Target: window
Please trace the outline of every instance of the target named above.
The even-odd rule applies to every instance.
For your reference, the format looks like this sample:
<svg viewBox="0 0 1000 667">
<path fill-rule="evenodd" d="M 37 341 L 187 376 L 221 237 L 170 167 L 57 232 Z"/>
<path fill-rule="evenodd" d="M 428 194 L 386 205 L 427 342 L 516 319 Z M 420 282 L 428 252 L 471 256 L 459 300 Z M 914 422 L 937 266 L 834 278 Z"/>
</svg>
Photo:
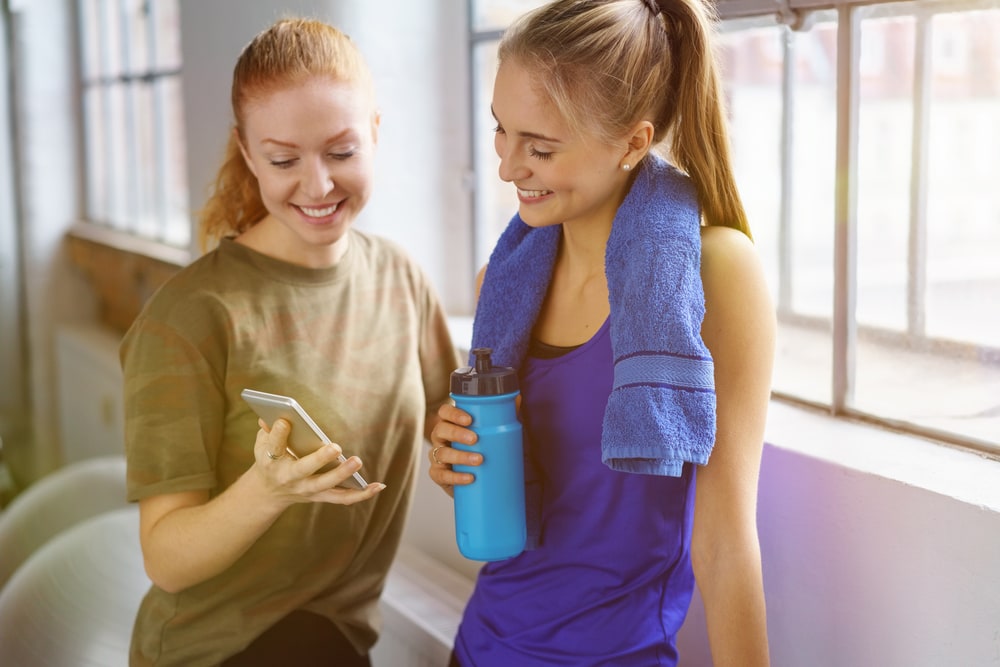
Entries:
<svg viewBox="0 0 1000 667">
<path fill-rule="evenodd" d="M 544 4 L 546 0 L 471 0 L 469 10 L 472 51 L 472 123 L 473 137 L 471 143 L 473 152 L 472 161 L 475 177 L 474 233 L 475 263 L 477 269 L 486 263 L 494 244 L 517 209 L 518 204 L 514 190 L 498 178 L 499 161 L 494 148 L 494 129 L 496 125 L 490 110 L 494 74 L 497 66 L 496 47 L 505 26 L 522 14 Z"/>
<path fill-rule="evenodd" d="M 813 0 L 790 0 L 788 11 L 776 14 L 771 0 L 720 0 L 719 54 L 729 107 L 736 174 L 773 292 L 780 325 L 774 385 L 775 395 L 993 453 L 1000 450 L 1000 254 L 1000 190 L 991 182 L 1000 169 L 1000 48 L 1000 8 L 994 0 L 879 3 L 832 0 L 821 10 Z M 517 204 L 508 186 L 497 179 L 489 110 L 497 40 L 510 18 L 542 2 L 471 0 L 476 187 L 477 261 L 482 264 Z"/>
<path fill-rule="evenodd" d="M 191 234 L 188 206 L 180 80 L 179 8 L 177 0 L 78 0 L 81 54 L 82 105 L 84 124 L 86 218 L 91 222 L 172 246 L 188 247 Z"/>
</svg>

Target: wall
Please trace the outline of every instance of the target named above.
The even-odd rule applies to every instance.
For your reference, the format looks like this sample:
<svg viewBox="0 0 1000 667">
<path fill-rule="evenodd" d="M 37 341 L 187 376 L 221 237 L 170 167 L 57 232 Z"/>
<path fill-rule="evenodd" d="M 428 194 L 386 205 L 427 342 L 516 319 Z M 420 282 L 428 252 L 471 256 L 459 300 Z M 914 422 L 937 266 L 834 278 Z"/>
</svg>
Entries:
<svg viewBox="0 0 1000 667">
<path fill-rule="evenodd" d="M 769 606 L 769 622 L 777 665 L 908 667 L 939 665 L 974 667 L 1000 664 L 1000 463 L 973 453 L 779 404 L 772 405 L 764 460 L 760 485 L 759 520 Z"/>
<path fill-rule="evenodd" d="M 0 376 L 4 381 L 0 383 L 0 461 L 2 457 L 3 442 L 27 441 L 26 394 L 27 383 L 22 344 L 23 340 L 22 283 L 20 250 L 21 236 L 17 223 L 15 202 L 16 176 L 14 157 L 14 137 L 11 114 L 12 104 L 7 77 L 11 67 L 8 61 L 7 16 L 0 12 Z M 0 487 L 0 504 L 5 500 L 5 490 Z"/>
<path fill-rule="evenodd" d="M 16 149 L 17 181 L 20 197 L 20 214 L 17 221 L 24 280 L 17 280 L 22 291 L 24 339 L 27 355 L 20 361 L 29 386 L 28 395 L 19 397 L 25 413 L 30 415 L 31 427 L 23 429 L 24 439 L 5 443 L 4 458 L 22 486 L 62 463 L 55 416 L 58 408 L 55 387 L 54 348 L 55 330 L 64 322 L 94 316 L 95 302 L 86 284 L 75 275 L 64 256 L 63 235 L 79 213 L 79 173 L 72 158 L 78 144 L 77 125 L 78 102 L 75 81 L 75 29 L 69 4 L 64 0 L 35 0 L 8 3 L 10 8 L 13 120 L 17 132 Z"/>
</svg>

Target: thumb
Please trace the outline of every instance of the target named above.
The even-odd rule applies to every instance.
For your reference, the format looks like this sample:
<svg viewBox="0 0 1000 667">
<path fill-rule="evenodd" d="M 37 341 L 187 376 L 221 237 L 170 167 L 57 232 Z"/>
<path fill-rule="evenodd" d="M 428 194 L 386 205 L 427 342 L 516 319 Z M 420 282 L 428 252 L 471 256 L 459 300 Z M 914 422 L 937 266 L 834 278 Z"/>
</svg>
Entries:
<svg viewBox="0 0 1000 667">
<path fill-rule="evenodd" d="M 290 432 L 291 428 L 289 422 L 284 419 L 277 419 L 273 424 L 270 433 L 270 441 L 275 444 L 279 444 L 284 445 Z"/>
</svg>

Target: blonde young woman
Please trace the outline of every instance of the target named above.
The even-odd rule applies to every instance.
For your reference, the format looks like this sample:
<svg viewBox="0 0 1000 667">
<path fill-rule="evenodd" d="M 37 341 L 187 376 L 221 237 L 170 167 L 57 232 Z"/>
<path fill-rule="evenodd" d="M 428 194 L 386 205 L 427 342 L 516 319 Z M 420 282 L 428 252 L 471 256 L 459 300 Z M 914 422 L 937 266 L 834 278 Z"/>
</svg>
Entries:
<svg viewBox="0 0 1000 667">
<path fill-rule="evenodd" d="M 214 191 L 201 216 L 203 241 L 215 248 L 179 272 L 153 296 L 123 341 L 129 498 L 140 506 L 142 551 L 153 585 L 143 601 L 133 629 L 132 665 L 369 665 L 368 652 L 377 637 L 377 601 L 402 533 L 419 449 L 448 391 L 449 375 L 458 362 L 438 300 L 422 271 L 394 243 L 351 229 L 370 197 L 379 120 L 368 69 L 354 44 L 339 30 L 317 21 L 287 18 L 258 34 L 239 55 L 232 80 L 234 127 Z M 285 452 L 288 422 L 260 423 L 239 394 L 244 388 L 294 396 L 337 444 L 296 460 Z M 337 486 L 359 469 L 370 483 L 365 491 Z M 348 461 L 329 472 L 319 472 L 343 450 Z"/>
<path fill-rule="evenodd" d="M 697 583 L 703 600 L 714 664 L 751 667 L 769 664 L 759 544 L 755 519 L 757 485 L 773 355 L 774 315 L 731 170 L 720 86 L 712 53 L 710 11 L 701 0 L 557 0 L 517 20 L 502 38 L 492 102 L 501 179 L 515 185 L 520 206 L 481 275 L 472 346 L 494 348 L 494 363 L 517 368 L 521 386 L 520 416 L 524 425 L 529 546 L 520 556 L 483 565 L 456 638 L 453 664 L 469 667 L 682 665 L 675 642 Z M 482 457 L 449 446 L 452 442 L 475 443 L 468 414 L 446 404 L 432 433 L 431 478 L 448 492 L 474 477 L 451 469 L 454 464 L 477 465 Z"/>
</svg>

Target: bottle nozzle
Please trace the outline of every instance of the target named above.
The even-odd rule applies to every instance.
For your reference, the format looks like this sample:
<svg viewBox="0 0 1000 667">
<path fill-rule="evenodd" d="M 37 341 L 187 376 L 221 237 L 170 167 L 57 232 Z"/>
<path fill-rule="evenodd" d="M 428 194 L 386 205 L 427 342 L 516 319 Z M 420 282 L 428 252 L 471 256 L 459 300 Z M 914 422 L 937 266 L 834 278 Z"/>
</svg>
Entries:
<svg viewBox="0 0 1000 667">
<path fill-rule="evenodd" d="M 512 368 L 494 364 L 491 357 L 493 349 L 488 347 L 478 347 L 472 349 L 472 358 L 469 366 L 464 366 L 454 371 L 451 376 L 450 386 L 452 394 L 464 396 L 499 396 L 518 391 L 517 372 Z"/>
<path fill-rule="evenodd" d="M 492 348 L 476 348 L 472 350 L 475 357 L 475 366 L 476 372 L 481 374 L 488 373 L 492 370 L 492 363 L 491 358 Z"/>
</svg>

